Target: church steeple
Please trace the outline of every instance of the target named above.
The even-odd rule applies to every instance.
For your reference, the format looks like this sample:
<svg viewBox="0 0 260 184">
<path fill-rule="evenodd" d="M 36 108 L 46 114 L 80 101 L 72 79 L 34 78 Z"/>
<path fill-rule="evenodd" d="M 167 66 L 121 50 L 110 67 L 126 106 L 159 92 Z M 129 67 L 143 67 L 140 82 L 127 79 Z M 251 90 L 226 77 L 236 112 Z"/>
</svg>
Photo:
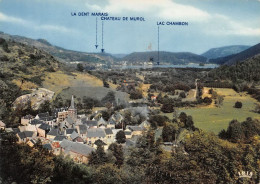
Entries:
<svg viewBox="0 0 260 184">
<path fill-rule="evenodd" d="M 76 118 L 77 114 L 77 111 L 75 107 L 74 101 L 74 97 L 72 94 L 71 103 L 71 104 L 68 110 L 69 114 L 70 117 L 75 118 Z"/>
<path fill-rule="evenodd" d="M 73 94 L 71 100 L 71 104 L 69 108 L 70 109 L 75 109 L 74 103 L 74 99 Z"/>
</svg>

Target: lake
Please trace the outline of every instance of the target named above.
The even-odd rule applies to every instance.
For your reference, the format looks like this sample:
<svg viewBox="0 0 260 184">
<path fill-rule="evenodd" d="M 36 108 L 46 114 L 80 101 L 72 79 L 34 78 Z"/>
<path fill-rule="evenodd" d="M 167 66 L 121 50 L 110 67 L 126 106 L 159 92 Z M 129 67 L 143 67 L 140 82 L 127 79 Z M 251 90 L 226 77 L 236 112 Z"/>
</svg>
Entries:
<svg viewBox="0 0 260 184">
<path fill-rule="evenodd" d="M 139 69 L 143 68 L 141 69 L 152 68 L 215 68 L 219 66 L 220 65 L 214 64 L 205 64 L 204 66 L 200 66 L 199 64 L 194 63 L 190 63 L 186 65 L 162 65 L 164 64 L 160 65 L 124 65 L 120 67 L 116 66 L 118 67 L 111 67 L 114 69 Z"/>
</svg>

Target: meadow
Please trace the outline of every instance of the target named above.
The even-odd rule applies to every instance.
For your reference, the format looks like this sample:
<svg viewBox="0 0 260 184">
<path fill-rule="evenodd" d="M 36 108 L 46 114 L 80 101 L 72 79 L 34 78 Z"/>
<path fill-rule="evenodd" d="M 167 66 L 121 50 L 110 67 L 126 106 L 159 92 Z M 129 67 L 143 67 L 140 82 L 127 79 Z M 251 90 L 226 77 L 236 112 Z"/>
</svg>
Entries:
<svg viewBox="0 0 260 184">
<path fill-rule="evenodd" d="M 233 89 L 221 88 L 213 88 L 218 94 L 224 96 L 223 106 L 217 107 L 213 104 L 206 106 L 201 106 L 189 108 L 180 108 L 176 109 L 178 114 L 184 111 L 188 115 L 192 116 L 196 127 L 200 128 L 200 129 L 208 131 L 213 132 L 217 134 L 223 129 L 227 129 L 229 122 L 235 119 L 241 122 L 247 119 L 247 117 L 251 117 L 254 119 L 260 119 L 260 114 L 253 112 L 257 103 L 259 104 L 256 99 L 251 98 L 249 94 L 243 93 L 236 93 Z M 236 101 L 240 101 L 243 105 L 241 109 L 238 109 L 233 107 Z M 208 96 L 207 95 L 208 88 L 204 88 L 204 96 Z M 165 114 L 172 119 L 173 113 L 169 114 Z"/>
<path fill-rule="evenodd" d="M 119 98 L 121 102 L 125 101 L 128 99 L 128 95 L 126 93 L 120 92 L 115 90 L 116 86 L 110 83 L 110 88 L 107 88 L 103 87 L 103 82 L 99 79 L 94 76 L 90 75 L 87 73 L 80 73 L 76 72 L 71 75 L 65 74 L 64 72 L 58 71 L 59 72 L 46 73 L 43 83 L 44 87 L 55 92 L 55 98 L 59 93 L 63 99 L 70 99 L 72 94 L 73 95 L 77 98 L 79 98 L 83 99 L 83 96 L 95 98 L 100 100 L 110 91 L 114 91 L 116 95 L 116 98 Z"/>
</svg>

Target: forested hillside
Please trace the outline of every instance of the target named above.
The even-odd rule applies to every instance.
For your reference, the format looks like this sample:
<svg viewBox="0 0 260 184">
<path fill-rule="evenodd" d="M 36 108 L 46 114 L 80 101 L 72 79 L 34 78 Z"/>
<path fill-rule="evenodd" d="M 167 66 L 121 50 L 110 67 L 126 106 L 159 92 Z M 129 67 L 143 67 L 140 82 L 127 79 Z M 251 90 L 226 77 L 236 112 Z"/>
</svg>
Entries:
<svg viewBox="0 0 260 184">
<path fill-rule="evenodd" d="M 19 117 L 24 115 L 20 113 L 26 113 L 28 111 L 20 112 L 18 107 L 18 110 L 16 111 L 12 109 L 14 100 L 20 96 L 26 94 L 31 93 L 31 90 L 42 86 L 45 78 L 48 73 L 53 73 L 58 71 L 62 71 L 68 75 L 72 75 L 65 66 L 55 59 L 54 57 L 47 53 L 34 47 L 12 41 L 8 41 L 4 39 L 0 38 L 0 103 L 0 119 L 5 121 L 9 125 L 15 124 L 15 122 L 19 122 Z"/>
<path fill-rule="evenodd" d="M 239 81 L 255 82 L 259 82 L 260 80 L 260 55 L 256 55 L 242 62 L 240 62 L 234 65 L 228 66 L 229 65 L 225 65 L 211 71 L 209 76 L 210 76 L 216 79 L 225 80 L 230 80 L 234 82 Z"/>
<path fill-rule="evenodd" d="M 201 55 L 209 59 L 215 59 L 220 57 L 224 57 L 230 55 L 236 54 L 245 50 L 249 48 L 251 46 L 237 45 L 231 45 L 233 46 L 228 46 L 216 48 L 213 48 L 209 50 L 202 54 Z"/>
<path fill-rule="evenodd" d="M 14 40 L 15 42 L 22 43 L 29 46 L 35 47 L 44 51 L 58 58 L 59 60 L 67 62 L 79 61 L 83 62 L 94 63 L 104 63 L 109 61 L 110 62 L 114 60 L 115 58 L 111 55 L 104 53 L 91 53 L 68 50 L 51 44 L 46 40 L 44 39 L 37 39 L 37 40 L 21 36 L 13 35 L 6 34 L 2 32 L 0 32 L 0 37 L 5 39 L 8 40 Z"/>
<path fill-rule="evenodd" d="M 230 55 L 225 57 L 222 57 L 214 59 L 210 59 L 209 62 L 219 64 L 223 64 L 230 65 L 235 64 L 239 62 L 241 62 L 254 56 L 258 54 L 260 54 L 260 44 L 257 44 L 239 53 Z"/>
<path fill-rule="evenodd" d="M 197 63 L 202 63 L 206 62 L 207 59 L 205 57 L 191 53 L 187 52 L 179 52 L 177 53 L 160 51 L 160 62 L 163 62 L 173 64 L 178 64 Z M 154 51 L 152 52 L 135 52 L 128 55 L 122 58 L 123 61 L 127 61 L 128 63 L 145 62 L 157 62 L 158 60 L 158 52 Z"/>
</svg>

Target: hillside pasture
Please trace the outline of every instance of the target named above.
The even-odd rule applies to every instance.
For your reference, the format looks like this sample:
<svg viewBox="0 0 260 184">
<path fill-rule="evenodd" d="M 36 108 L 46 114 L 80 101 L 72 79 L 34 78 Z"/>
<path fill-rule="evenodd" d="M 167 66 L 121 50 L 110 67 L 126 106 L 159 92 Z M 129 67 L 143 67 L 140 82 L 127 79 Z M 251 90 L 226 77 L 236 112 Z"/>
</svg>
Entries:
<svg viewBox="0 0 260 184">
<path fill-rule="evenodd" d="M 256 104 L 260 104 L 255 99 L 251 98 L 249 94 L 243 93 L 236 93 L 233 89 L 221 88 L 212 88 L 220 95 L 224 96 L 223 106 L 217 107 L 213 104 L 206 106 L 201 106 L 189 108 L 178 108 L 176 109 L 178 113 L 184 112 L 188 115 L 192 116 L 196 127 L 200 128 L 207 131 L 213 132 L 217 135 L 222 129 L 226 129 L 231 121 L 236 118 L 239 121 L 244 121 L 248 117 L 257 118 L 255 119 L 260 119 L 260 114 L 252 112 L 255 108 Z M 240 101 L 243 105 L 241 109 L 235 108 L 233 107 L 236 101 Z M 172 113 L 170 114 L 165 114 L 172 119 Z M 204 91 L 209 91 L 206 87 Z M 207 96 L 206 94 L 203 96 Z"/>
<path fill-rule="evenodd" d="M 72 94 L 76 96 L 76 98 L 83 98 L 83 96 L 95 98 L 100 100 L 101 99 L 110 91 L 114 91 L 116 93 L 116 97 L 120 99 L 121 102 L 126 100 L 127 98 L 128 100 L 128 95 L 125 93 L 116 91 L 113 85 L 111 88 L 107 88 L 103 87 L 103 82 L 99 79 L 94 76 L 91 75 L 86 73 L 74 73 L 71 75 L 69 75 L 63 72 L 59 71 L 58 72 L 46 73 L 45 78 L 43 82 L 43 86 L 46 88 L 55 92 L 55 96 L 56 95 L 60 93 L 63 99 L 70 99 Z"/>
</svg>

